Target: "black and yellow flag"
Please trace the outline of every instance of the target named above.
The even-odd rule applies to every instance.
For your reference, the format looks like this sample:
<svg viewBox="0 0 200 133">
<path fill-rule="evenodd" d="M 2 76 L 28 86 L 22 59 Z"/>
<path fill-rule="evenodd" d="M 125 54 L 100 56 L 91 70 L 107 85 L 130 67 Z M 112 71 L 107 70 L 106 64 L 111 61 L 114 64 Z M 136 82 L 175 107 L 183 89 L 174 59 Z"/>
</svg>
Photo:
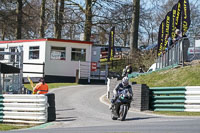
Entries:
<svg viewBox="0 0 200 133">
<path fill-rule="evenodd" d="M 110 58 L 113 58 L 115 53 L 114 42 L 114 41 L 115 27 L 112 27 L 112 28 L 109 35 L 109 44 L 108 57 L 108 61 L 110 61 Z"/>
<path fill-rule="evenodd" d="M 190 19 L 190 10 L 189 1 L 187 0 L 179 0 L 180 3 L 182 8 L 182 35 L 184 36 L 186 33 L 190 25 L 191 20 Z"/>
<path fill-rule="evenodd" d="M 181 17 L 182 7 L 180 2 L 181 0 L 177 3 L 176 9 L 176 13 L 175 22 L 175 30 L 178 29 L 180 30 L 181 26 Z"/>
<path fill-rule="evenodd" d="M 172 16 L 172 12 L 170 12 L 172 11 L 168 12 L 165 18 L 165 28 L 164 32 L 165 30 L 164 36 L 164 40 L 163 45 L 164 43 L 163 47 L 163 51 L 165 51 L 165 50 L 168 46 L 168 37 L 171 36 L 172 24 L 171 25 L 172 21 L 171 20 Z M 167 35 L 167 39 L 166 37 Z"/>
<path fill-rule="evenodd" d="M 158 40 L 158 45 L 157 52 L 157 56 L 160 56 L 162 53 L 164 40 L 165 26 L 165 22 L 167 21 L 163 20 L 160 25 L 159 29 Z"/>
<path fill-rule="evenodd" d="M 176 27 L 175 23 L 176 19 L 177 8 L 177 4 L 175 4 L 172 9 L 172 16 L 171 29 L 172 27 L 171 31 L 171 35 L 172 39 L 175 38 L 175 33 Z"/>
</svg>

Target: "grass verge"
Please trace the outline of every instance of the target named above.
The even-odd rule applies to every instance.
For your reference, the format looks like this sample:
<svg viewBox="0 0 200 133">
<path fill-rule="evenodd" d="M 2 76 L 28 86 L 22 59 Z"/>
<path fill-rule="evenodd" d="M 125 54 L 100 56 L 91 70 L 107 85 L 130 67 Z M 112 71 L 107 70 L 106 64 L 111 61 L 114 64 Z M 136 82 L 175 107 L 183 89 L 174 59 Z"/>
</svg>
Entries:
<svg viewBox="0 0 200 133">
<path fill-rule="evenodd" d="M 1 124 L 0 122 L 0 131 L 5 131 L 18 129 L 27 128 L 32 127 L 30 126 L 26 126 L 20 125 L 16 126 L 18 125 L 5 124 Z"/>
<path fill-rule="evenodd" d="M 175 116 L 200 116 L 200 112 L 177 112 L 163 111 L 156 111 L 152 113 L 157 114 L 164 115 Z"/>
<path fill-rule="evenodd" d="M 77 85 L 77 83 L 48 83 L 49 89 L 58 88 L 64 86 L 68 86 Z M 32 90 L 32 88 L 30 84 L 24 84 L 25 88 L 29 88 L 27 89 Z M 34 86 L 36 85 L 35 83 Z"/>
<path fill-rule="evenodd" d="M 142 75 L 136 78 L 131 79 L 132 82 L 137 82 L 137 84 L 147 84 L 147 86 L 152 87 L 166 87 L 183 86 L 200 86 L 200 81 L 199 83 L 200 75 L 200 65 L 196 65 L 194 66 L 188 66 L 181 68 L 175 69 L 165 70 L 158 72 L 154 72 L 150 74 L 144 75 Z"/>
</svg>

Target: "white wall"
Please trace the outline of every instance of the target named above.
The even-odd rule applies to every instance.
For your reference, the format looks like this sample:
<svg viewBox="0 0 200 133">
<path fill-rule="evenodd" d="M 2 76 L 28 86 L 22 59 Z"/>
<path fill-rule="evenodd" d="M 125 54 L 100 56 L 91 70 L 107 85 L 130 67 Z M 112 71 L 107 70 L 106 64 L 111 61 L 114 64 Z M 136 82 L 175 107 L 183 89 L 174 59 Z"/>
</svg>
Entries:
<svg viewBox="0 0 200 133">
<path fill-rule="evenodd" d="M 27 63 L 37 63 L 41 64 L 45 62 L 45 55 L 46 41 L 37 42 L 36 40 L 36 42 L 32 42 L 24 43 L 23 47 L 24 49 L 24 61 L 22 62 Z M 43 65 L 28 65 L 24 64 L 23 67 L 24 67 L 23 70 L 25 72 L 43 72 Z M 39 59 L 29 59 L 29 47 L 32 46 L 39 46 L 40 51 L 39 52 Z M 40 74 L 29 74 L 31 73 L 27 74 L 25 73 L 24 72 L 23 77 L 28 77 L 26 76 L 33 77 L 41 77 L 44 75 Z"/>
<path fill-rule="evenodd" d="M 0 48 L 5 48 L 5 52 L 9 52 L 9 47 L 13 47 L 22 46 L 23 48 L 24 53 L 23 58 L 23 62 L 26 63 L 43 63 L 45 60 L 45 53 L 46 41 L 34 41 L 32 42 L 25 42 L 9 43 L 4 43 L 0 44 Z M 41 72 L 43 71 L 43 66 L 41 65 L 23 65 L 23 72 Z M 39 54 L 39 59 L 29 59 L 29 47 L 32 46 L 39 46 L 40 51 Z M 24 77 L 28 77 L 26 76 L 33 77 L 42 77 L 42 74 L 30 74 L 24 73 L 23 76 Z"/>
<path fill-rule="evenodd" d="M 73 43 L 69 42 L 61 42 L 51 41 L 47 41 L 46 47 L 46 51 L 45 68 L 45 75 L 65 76 L 70 76 L 75 77 L 76 75 L 76 69 L 80 68 L 79 67 L 79 62 L 77 61 L 71 61 L 71 49 L 74 48 L 82 48 L 86 49 L 86 61 L 92 62 L 91 61 L 91 49 L 92 45 L 90 44 Z M 66 60 L 54 60 L 50 59 L 50 54 L 51 48 L 52 46 L 61 47 L 65 47 L 66 49 Z"/>
<path fill-rule="evenodd" d="M 91 52 L 92 46 L 91 44 L 81 43 L 71 42 L 51 41 L 34 41 L 33 39 L 33 42 L 26 42 L 14 43 L 10 43 L 0 44 L 0 48 L 7 48 L 12 47 L 23 46 L 24 54 L 24 58 L 23 56 L 24 61 L 22 62 L 27 63 L 41 63 L 45 62 L 45 75 L 60 76 L 70 76 L 75 77 L 76 75 L 76 69 L 80 68 L 79 67 L 79 62 L 77 61 L 71 61 L 71 49 L 74 48 L 82 48 L 86 49 L 86 61 L 91 62 Z M 54 60 L 50 59 L 50 55 L 51 49 L 52 46 L 59 47 L 59 46 L 67 48 L 66 49 L 66 60 Z M 26 72 L 43 72 L 43 65 L 28 65 L 24 64 L 23 67 L 23 71 Z M 32 46 L 40 46 L 39 59 L 29 59 L 29 47 Z M 41 77 L 44 75 L 40 74 L 34 74 L 28 73 L 30 74 L 25 73 L 24 72 L 23 77 L 28 77 L 26 76 L 33 77 Z"/>
</svg>

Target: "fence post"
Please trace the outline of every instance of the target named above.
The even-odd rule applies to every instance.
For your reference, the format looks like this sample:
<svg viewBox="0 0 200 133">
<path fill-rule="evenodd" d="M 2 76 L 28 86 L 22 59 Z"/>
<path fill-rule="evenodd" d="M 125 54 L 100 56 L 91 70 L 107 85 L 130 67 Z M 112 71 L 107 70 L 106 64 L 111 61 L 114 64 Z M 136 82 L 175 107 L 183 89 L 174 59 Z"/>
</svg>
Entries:
<svg viewBox="0 0 200 133">
<path fill-rule="evenodd" d="M 79 62 L 79 74 L 78 75 L 80 80 L 80 70 L 81 72 L 80 68 L 81 70 L 80 65 L 80 59 Z"/>
<path fill-rule="evenodd" d="M 90 83 L 90 80 L 91 76 L 90 78 L 91 74 L 91 62 L 89 62 L 89 69 L 88 73 L 89 71 L 88 79 L 88 83 Z"/>
<path fill-rule="evenodd" d="M 108 72 L 108 64 L 106 62 L 105 74 L 105 84 L 107 82 Z"/>
<path fill-rule="evenodd" d="M 107 98 L 110 99 L 110 80 L 111 79 L 107 78 Z"/>
<path fill-rule="evenodd" d="M 172 48 L 170 48 L 170 65 L 172 65 L 172 61 L 173 59 L 172 56 L 173 58 L 172 53 Z"/>
<path fill-rule="evenodd" d="M 43 77 L 45 77 L 45 62 L 43 62 Z"/>
<path fill-rule="evenodd" d="M 79 81 L 79 69 L 77 69 L 76 72 L 76 82 L 78 85 Z"/>
<path fill-rule="evenodd" d="M 161 55 L 161 70 L 163 67 L 163 52 Z"/>
<path fill-rule="evenodd" d="M 159 56 L 159 69 L 161 69 L 161 62 L 162 64 L 161 60 L 161 56 Z"/>
</svg>

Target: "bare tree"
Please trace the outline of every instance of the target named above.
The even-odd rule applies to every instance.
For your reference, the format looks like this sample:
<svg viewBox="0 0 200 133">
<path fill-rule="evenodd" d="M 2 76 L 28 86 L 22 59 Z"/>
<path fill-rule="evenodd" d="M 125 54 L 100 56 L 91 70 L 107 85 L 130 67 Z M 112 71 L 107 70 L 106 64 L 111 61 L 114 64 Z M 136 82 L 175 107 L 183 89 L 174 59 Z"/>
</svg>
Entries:
<svg viewBox="0 0 200 133">
<path fill-rule="evenodd" d="M 44 32 L 45 26 L 45 13 L 46 9 L 45 8 L 46 0 L 42 0 L 41 6 L 40 17 L 40 37 L 43 38 L 44 38 L 45 34 L 45 30 Z"/>
<path fill-rule="evenodd" d="M 134 54 L 134 50 L 137 50 L 138 48 L 138 36 L 139 22 L 140 6 L 140 0 L 133 0 L 133 9 L 134 9 L 132 17 L 132 22 L 130 32 L 131 36 L 130 34 L 130 44 L 131 54 Z"/>
<path fill-rule="evenodd" d="M 17 6 L 16 13 L 17 15 L 16 20 L 17 24 L 16 31 L 16 39 L 21 39 L 22 37 L 22 33 L 21 35 L 22 29 L 22 12 L 23 14 L 22 9 L 23 5 L 22 0 L 17 0 Z"/>
<path fill-rule="evenodd" d="M 86 18 L 85 22 L 84 37 L 85 42 L 86 41 L 90 41 L 91 34 L 92 24 L 92 0 L 85 0 L 86 5 L 85 14 L 85 20 Z"/>
<path fill-rule="evenodd" d="M 53 0 L 55 1 L 54 5 L 55 3 L 54 13 L 55 21 L 54 28 L 54 32 L 56 39 L 58 36 L 58 18 L 59 20 L 58 11 L 58 0 Z"/>
<path fill-rule="evenodd" d="M 55 37 L 58 39 L 61 39 L 62 29 L 63 25 L 63 21 L 64 9 L 64 1 L 66 0 L 60 0 L 60 4 L 58 4 L 59 2 L 59 0 L 55 0 L 55 31 L 54 29 L 55 33 Z"/>
</svg>

